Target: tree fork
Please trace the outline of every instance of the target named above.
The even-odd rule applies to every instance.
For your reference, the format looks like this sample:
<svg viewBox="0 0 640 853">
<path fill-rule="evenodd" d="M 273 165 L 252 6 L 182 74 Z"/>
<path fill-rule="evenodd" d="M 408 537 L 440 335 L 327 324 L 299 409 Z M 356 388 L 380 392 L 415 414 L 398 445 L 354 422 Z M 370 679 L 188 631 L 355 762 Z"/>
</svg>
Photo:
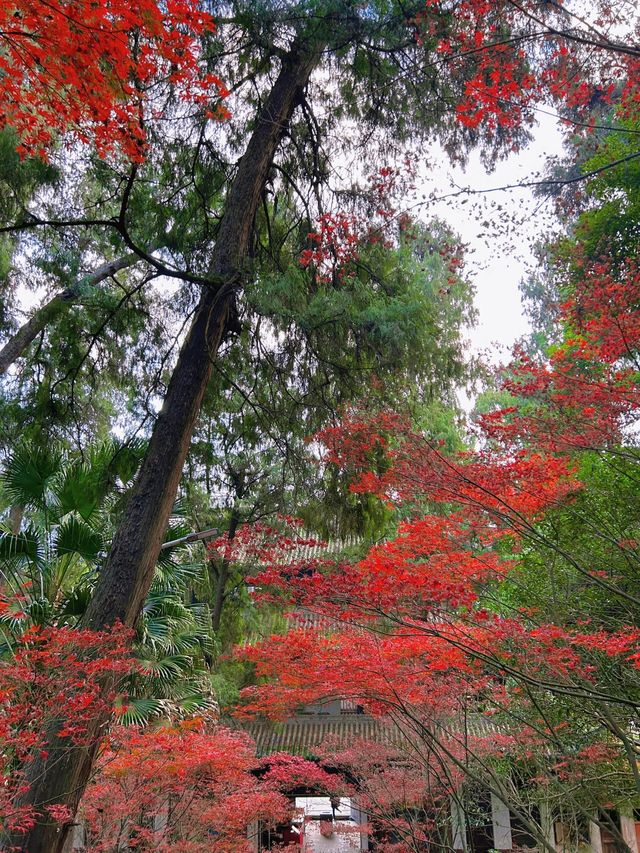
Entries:
<svg viewBox="0 0 640 853">
<path fill-rule="evenodd" d="M 84 627 L 99 630 L 120 621 L 128 627 L 134 626 L 151 583 L 162 540 L 175 499 L 187 452 L 217 351 L 234 316 L 235 302 L 249 248 L 255 213 L 277 149 L 302 92 L 322 53 L 322 44 L 294 42 L 282 61 L 281 70 L 260 113 L 229 193 L 210 265 L 210 274 L 226 283 L 218 287 L 205 289 L 175 367 L 161 411 L 153 430 L 150 444 L 107 559 L 101 572 L 84 619 Z M 88 748 L 72 747 L 56 734 L 61 724 L 54 722 L 49 729 L 46 747 L 27 769 L 28 790 L 22 802 L 33 806 L 40 815 L 48 805 L 65 804 L 74 816 L 89 778 L 100 738 L 109 719 L 94 720 Z M 32 829 L 5 840 L 2 849 L 30 853 L 61 853 L 70 823 L 63 829 L 43 815 Z"/>
</svg>

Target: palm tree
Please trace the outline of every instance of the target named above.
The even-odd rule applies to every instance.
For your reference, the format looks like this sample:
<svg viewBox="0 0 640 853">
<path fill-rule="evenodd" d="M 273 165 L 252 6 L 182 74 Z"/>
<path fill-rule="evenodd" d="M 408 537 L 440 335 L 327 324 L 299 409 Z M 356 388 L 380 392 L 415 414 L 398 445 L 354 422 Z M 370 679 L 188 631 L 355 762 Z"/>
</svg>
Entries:
<svg viewBox="0 0 640 853">
<path fill-rule="evenodd" d="M 5 627 L 0 655 L 9 652 L 14 637 L 31 625 L 77 625 L 86 608 L 126 492 L 132 481 L 145 448 L 141 442 L 125 445 L 112 438 L 90 449 L 82 458 L 75 458 L 60 449 L 22 445 L 7 458 L 0 476 L 0 583 L 12 606 L 1 616 Z M 138 661 L 138 672 L 127 684 L 129 695 L 122 699 L 127 709 L 121 720 L 141 725 L 153 716 L 185 716 L 215 705 L 207 662 L 212 659 L 210 619 L 207 606 L 187 603 L 191 586 L 199 584 L 205 566 L 202 560 L 193 562 L 193 552 L 185 545 L 162 550 L 155 577 L 136 629 L 134 653 Z M 191 532 L 179 507 L 167 531 L 167 542 Z"/>
<path fill-rule="evenodd" d="M 21 445 L 6 459 L 0 479 L 0 575 L 6 591 L 23 599 L 23 607 L 36 622 L 49 621 L 55 611 L 57 620 L 65 613 L 67 604 L 76 611 L 85 591 L 89 590 L 108 542 L 108 532 L 124 493 L 130 485 L 144 450 L 141 442 L 124 445 L 113 439 L 91 448 L 82 458 L 74 458 L 59 449 Z"/>
<path fill-rule="evenodd" d="M 153 582 L 137 624 L 135 651 L 140 674 L 132 679 L 123 721 L 141 724 L 151 716 L 183 717 L 218 707 L 214 699 L 209 665 L 214 656 L 214 646 L 209 609 L 205 604 L 187 603 L 191 588 L 202 584 L 205 568 L 202 560 L 194 562 L 178 558 L 185 550 L 185 546 L 162 550 Z M 178 538 L 185 533 L 184 523 L 174 521 L 167 534 L 167 539 Z"/>
</svg>

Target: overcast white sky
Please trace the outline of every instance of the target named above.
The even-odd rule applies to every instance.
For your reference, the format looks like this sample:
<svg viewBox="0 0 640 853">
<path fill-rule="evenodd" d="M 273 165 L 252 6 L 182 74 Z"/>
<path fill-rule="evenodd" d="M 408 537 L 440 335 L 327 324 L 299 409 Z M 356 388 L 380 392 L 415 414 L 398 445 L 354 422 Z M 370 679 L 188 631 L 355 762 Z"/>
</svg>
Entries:
<svg viewBox="0 0 640 853">
<path fill-rule="evenodd" d="M 554 226 L 552 204 L 533 197 L 532 189 L 520 188 L 507 191 L 454 198 L 428 205 L 428 214 L 445 219 L 469 246 L 466 256 L 466 273 L 476 287 L 476 303 L 479 313 L 478 326 L 468 332 L 474 352 L 490 350 L 492 362 L 505 359 L 514 341 L 527 332 L 527 323 L 522 311 L 518 286 L 528 266 L 534 265 L 533 244 Z M 527 148 L 498 164 L 494 172 L 489 175 L 477 156 L 472 156 L 466 170 L 451 167 L 444 155 L 431 163 L 432 180 L 424 183 L 428 192 L 435 186 L 444 194 L 462 186 L 477 190 L 536 179 L 544 168 L 548 158 L 563 152 L 561 131 L 555 118 L 541 113 L 538 126 L 534 130 L 534 139 Z"/>
</svg>

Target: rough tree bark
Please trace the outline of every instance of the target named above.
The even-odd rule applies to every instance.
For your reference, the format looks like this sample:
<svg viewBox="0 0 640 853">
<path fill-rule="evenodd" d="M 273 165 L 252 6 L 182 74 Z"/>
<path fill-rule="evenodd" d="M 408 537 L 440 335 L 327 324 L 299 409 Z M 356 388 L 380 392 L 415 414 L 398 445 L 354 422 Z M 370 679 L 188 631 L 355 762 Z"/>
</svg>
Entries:
<svg viewBox="0 0 640 853">
<path fill-rule="evenodd" d="M 102 629 L 118 621 L 133 627 L 150 586 L 165 530 L 173 506 L 187 451 L 216 354 L 234 312 L 236 294 L 241 285 L 257 206 L 266 183 L 276 150 L 323 47 L 317 43 L 294 43 L 282 60 L 281 70 L 260 113 L 228 195 L 210 266 L 210 278 L 220 283 L 203 290 L 200 302 L 168 387 L 164 403 L 152 433 L 150 445 L 108 557 L 102 569 L 84 621 L 85 628 Z M 66 740 L 57 737 L 55 724 L 50 728 L 46 755 L 35 760 L 28 770 L 29 789 L 24 800 L 39 811 L 52 804 L 66 804 L 74 815 L 89 778 L 99 741 L 108 719 L 95 719 L 87 748 L 71 748 Z M 31 830 L 6 840 L 2 849 L 35 853 L 60 853 L 67 833 L 44 816 Z"/>
<path fill-rule="evenodd" d="M 130 253 L 122 257 L 102 265 L 92 274 L 57 294 L 35 311 L 33 315 L 15 332 L 0 351 L 0 375 L 4 373 L 17 359 L 23 355 L 30 343 L 70 305 L 81 296 L 85 288 L 95 286 L 120 270 L 130 267 L 139 261 L 140 257 L 134 253 Z"/>
</svg>

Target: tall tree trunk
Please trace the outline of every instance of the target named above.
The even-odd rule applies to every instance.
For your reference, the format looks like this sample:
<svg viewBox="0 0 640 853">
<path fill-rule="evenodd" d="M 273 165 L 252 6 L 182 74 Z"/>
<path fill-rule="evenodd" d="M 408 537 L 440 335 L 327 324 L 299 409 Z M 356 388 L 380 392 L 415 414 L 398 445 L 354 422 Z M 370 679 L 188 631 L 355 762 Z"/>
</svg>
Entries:
<svg viewBox="0 0 640 853">
<path fill-rule="evenodd" d="M 18 358 L 22 356 L 31 342 L 45 329 L 71 304 L 81 295 L 85 287 L 96 285 L 118 271 L 131 266 L 140 260 L 139 256 L 133 252 L 119 259 L 103 264 L 92 274 L 56 295 L 38 309 L 34 313 L 11 337 L 0 351 L 0 374 L 4 373 Z"/>
<path fill-rule="evenodd" d="M 21 505 L 14 505 L 10 507 L 9 518 L 9 523 L 12 534 L 16 537 L 20 532 L 20 530 L 24 516 L 25 507 Z"/>
<path fill-rule="evenodd" d="M 219 562 L 214 584 L 214 592 L 212 601 L 211 622 L 213 631 L 217 633 L 220 628 L 221 620 L 224 604 L 227 584 L 229 577 L 229 561 L 225 556 Z M 227 537 L 229 544 L 234 540 L 240 521 L 240 514 L 236 504 L 231 512 Z"/>
<path fill-rule="evenodd" d="M 134 625 L 149 588 L 165 530 L 172 509 L 189 444 L 215 358 L 233 312 L 236 292 L 240 289 L 243 269 L 246 263 L 255 214 L 276 151 L 302 91 L 322 52 L 318 43 L 304 49 L 296 41 L 282 61 L 281 70 L 262 109 L 228 195 L 210 266 L 211 278 L 223 284 L 204 289 L 192 325 L 180 353 L 146 455 L 107 560 L 102 569 L 84 621 L 85 628 L 102 629 L 119 621 L 130 627 Z M 70 748 L 66 739 L 58 738 L 59 723 L 51 726 L 45 752 L 27 768 L 29 788 L 24 801 L 41 811 L 50 804 L 66 804 L 74 815 L 90 774 L 99 741 L 109 719 L 94 720 L 90 748 Z M 11 837 L 3 849 L 39 853 L 60 853 L 66 832 L 44 817 L 28 832 Z"/>
</svg>

